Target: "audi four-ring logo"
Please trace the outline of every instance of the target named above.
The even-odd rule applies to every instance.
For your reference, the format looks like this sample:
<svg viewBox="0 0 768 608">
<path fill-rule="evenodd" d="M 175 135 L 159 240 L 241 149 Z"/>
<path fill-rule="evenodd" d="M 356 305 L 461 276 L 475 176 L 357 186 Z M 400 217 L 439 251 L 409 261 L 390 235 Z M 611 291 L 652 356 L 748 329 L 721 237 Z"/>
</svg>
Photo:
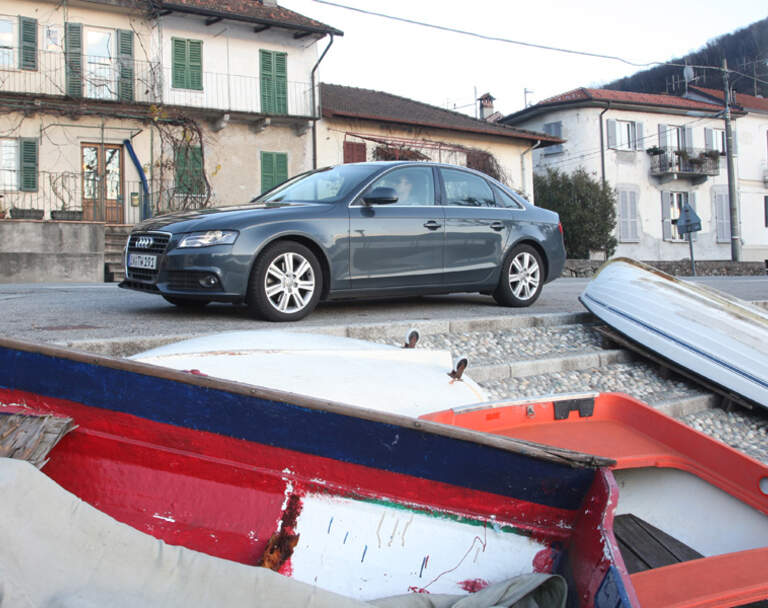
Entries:
<svg viewBox="0 0 768 608">
<path fill-rule="evenodd" d="M 138 248 L 148 249 L 153 245 L 154 239 L 148 236 L 142 236 L 137 239 L 135 245 Z"/>
</svg>

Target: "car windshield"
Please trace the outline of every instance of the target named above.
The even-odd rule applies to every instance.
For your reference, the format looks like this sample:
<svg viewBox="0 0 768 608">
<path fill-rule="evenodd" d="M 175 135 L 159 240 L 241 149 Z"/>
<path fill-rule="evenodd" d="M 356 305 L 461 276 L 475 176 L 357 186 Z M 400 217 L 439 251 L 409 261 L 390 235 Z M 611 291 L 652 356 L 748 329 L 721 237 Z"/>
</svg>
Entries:
<svg viewBox="0 0 768 608">
<path fill-rule="evenodd" d="M 351 164 L 322 169 L 308 174 L 300 175 L 290 180 L 257 198 L 252 202 L 275 202 L 286 201 L 309 202 L 336 202 L 346 197 L 366 180 L 377 169 L 369 165 L 359 165 Z"/>
</svg>

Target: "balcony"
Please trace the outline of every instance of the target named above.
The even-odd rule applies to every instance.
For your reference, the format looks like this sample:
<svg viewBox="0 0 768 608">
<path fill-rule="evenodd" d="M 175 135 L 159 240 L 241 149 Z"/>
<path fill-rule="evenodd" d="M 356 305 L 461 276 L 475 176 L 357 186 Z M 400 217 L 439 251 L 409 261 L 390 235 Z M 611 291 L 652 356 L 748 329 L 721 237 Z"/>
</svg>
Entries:
<svg viewBox="0 0 768 608">
<path fill-rule="evenodd" d="M 720 157 L 718 152 L 714 150 L 694 149 L 683 150 L 668 148 L 656 148 L 648 151 L 651 160 L 650 175 L 659 178 L 661 183 L 663 183 L 677 179 L 686 179 L 695 184 L 702 183 L 709 177 L 720 175 Z"/>
<path fill-rule="evenodd" d="M 262 107 L 261 82 L 257 76 L 210 72 L 202 72 L 202 88 L 197 90 L 172 87 L 171 69 L 154 62 L 135 61 L 124 63 L 116 57 L 83 56 L 80 73 L 70 71 L 68 76 L 64 52 L 58 51 L 38 51 L 37 70 L 18 70 L 18 49 L 1 48 L 0 53 L 0 91 L 42 96 L 72 97 L 126 103 L 165 105 L 187 107 L 226 113 L 237 112 L 257 114 L 265 116 L 281 116 L 306 119 L 317 116 L 312 107 L 312 94 L 310 82 L 286 82 L 285 106 L 276 108 Z"/>
</svg>

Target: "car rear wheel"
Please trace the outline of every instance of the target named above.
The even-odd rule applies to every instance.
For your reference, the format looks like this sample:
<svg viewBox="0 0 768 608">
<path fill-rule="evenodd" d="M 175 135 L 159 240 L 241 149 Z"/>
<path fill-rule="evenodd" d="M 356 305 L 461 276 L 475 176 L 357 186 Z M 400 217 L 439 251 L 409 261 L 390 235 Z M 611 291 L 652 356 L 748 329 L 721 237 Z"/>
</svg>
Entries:
<svg viewBox="0 0 768 608">
<path fill-rule="evenodd" d="M 296 321 L 308 315 L 317 305 L 322 289 L 322 275 L 319 263 L 314 253 L 306 247 L 298 243 L 290 241 L 282 241 L 269 246 L 257 259 L 250 280 L 248 296 L 248 307 L 252 315 L 261 317 L 271 321 Z"/>
<path fill-rule="evenodd" d="M 492 295 L 498 304 L 511 307 L 524 307 L 529 306 L 537 300 L 543 287 L 543 265 L 539 253 L 530 245 L 523 244 L 515 247 L 506 257 L 503 265 L 498 287 Z"/>
<path fill-rule="evenodd" d="M 180 308 L 188 310 L 198 310 L 203 308 L 209 304 L 210 302 L 206 300 L 199 300 L 175 296 L 171 296 L 163 295 L 163 298 L 170 303 Z"/>
</svg>

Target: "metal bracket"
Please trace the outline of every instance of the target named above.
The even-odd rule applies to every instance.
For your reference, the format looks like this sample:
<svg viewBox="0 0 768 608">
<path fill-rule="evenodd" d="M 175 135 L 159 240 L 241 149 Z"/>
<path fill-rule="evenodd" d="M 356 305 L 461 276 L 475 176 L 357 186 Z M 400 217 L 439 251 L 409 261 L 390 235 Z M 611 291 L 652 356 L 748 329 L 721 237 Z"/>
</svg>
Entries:
<svg viewBox="0 0 768 608">
<path fill-rule="evenodd" d="M 587 398 L 571 399 L 559 401 L 553 403 L 554 409 L 554 416 L 555 420 L 563 420 L 568 418 L 571 411 L 578 411 L 580 417 L 592 417 L 594 410 L 594 397 Z"/>
</svg>

